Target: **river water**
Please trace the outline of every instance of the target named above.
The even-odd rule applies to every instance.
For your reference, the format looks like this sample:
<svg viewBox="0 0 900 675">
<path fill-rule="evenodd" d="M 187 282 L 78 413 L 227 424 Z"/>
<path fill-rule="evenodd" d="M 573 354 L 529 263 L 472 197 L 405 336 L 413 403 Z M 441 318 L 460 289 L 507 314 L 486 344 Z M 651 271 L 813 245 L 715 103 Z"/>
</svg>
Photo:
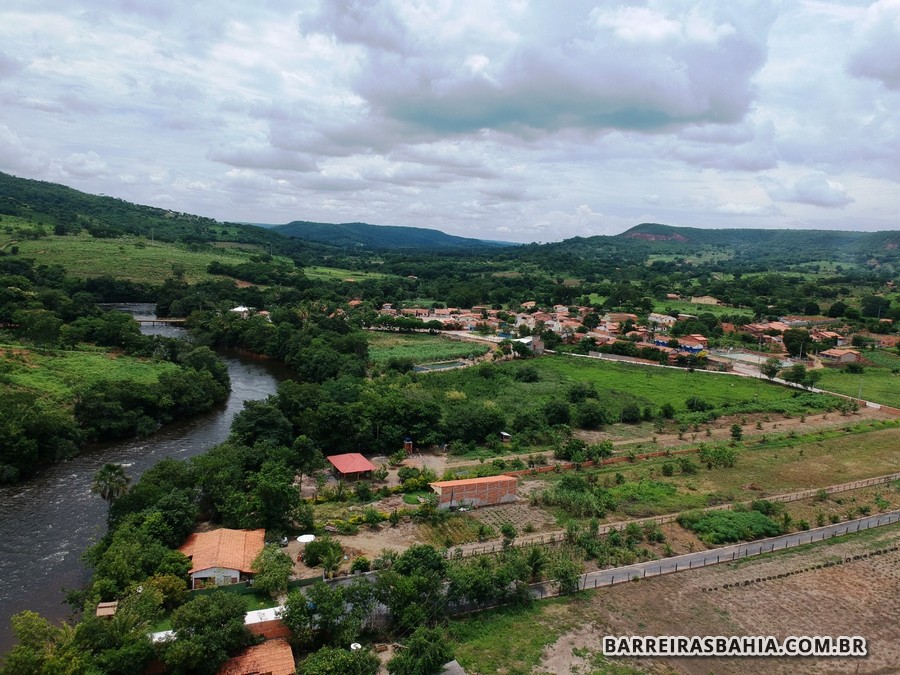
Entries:
<svg viewBox="0 0 900 675">
<path fill-rule="evenodd" d="M 131 439 L 96 447 L 68 461 L 51 466 L 32 480 L 11 486 L 0 486 L 0 655 L 4 654 L 15 644 L 9 619 L 14 614 L 28 608 L 56 621 L 71 615 L 62 590 L 79 588 L 89 580 L 89 573 L 79 559 L 83 551 L 106 532 L 106 502 L 89 491 L 93 476 L 103 464 L 110 462 L 123 464 L 133 483 L 147 469 L 165 457 L 189 458 L 225 440 L 234 415 L 241 410 L 245 401 L 262 399 L 275 392 L 278 383 L 289 375 L 282 365 L 232 352 L 219 352 L 230 373 L 232 391 L 226 402 L 204 415 L 168 425 L 152 436 L 140 439 Z M 141 332 L 177 337 L 186 335 L 183 329 L 167 326 L 144 325 Z M 139 318 L 152 318 L 153 305 L 117 305 Z"/>
</svg>

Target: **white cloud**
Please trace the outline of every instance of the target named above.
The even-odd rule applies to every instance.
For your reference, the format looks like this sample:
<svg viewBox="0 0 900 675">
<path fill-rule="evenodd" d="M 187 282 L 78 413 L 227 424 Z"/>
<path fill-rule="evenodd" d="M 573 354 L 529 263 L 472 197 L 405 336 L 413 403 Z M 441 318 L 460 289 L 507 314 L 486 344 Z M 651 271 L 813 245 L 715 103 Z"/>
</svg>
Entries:
<svg viewBox="0 0 900 675">
<path fill-rule="evenodd" d="M 801 177 L 792 184 L 787 184 L 776 181 L 767 181 L 765 185 L 766 191 L 773 200 L 785 202 L 794 202 L 828 208 L 843 207 L 856 201 L 847 194 L 846 188 L 840 183 L 822 174 L 816 173 L 811 173 Z"/>
<path fill-rule="evenodd" d="M 574 0 L 553 5 L 514 0 L 411 3 L 400 0 L 348 0 L 187 3 L 170 0 L 8 0 L 0 11 L 0 170 L 233 221 L 282 222 L 297 219 L 431 226 L 457 234 L 529 240 L 617 232 L 644 220 L 694 226 L 896 228 L 900 146 L 897 15 L 900 1 L 804 0 L 794 3 Z"/>
<path fill-rule="evenodd" d="M 85 153 L 73 153 L 60 160 L 54 160 L 53 163 L 62 176 L 67 177 L 82 178 L 94 178 L 102 175 L 106 173 L 108 166 L 95 151 L 89 151 Z"/>
<path fill-rule="evenodd" d="M 857 37 L 855 49 L 851 52 L 848 64 L 848 71 L 855 76 L 876 79 L 890 90 L 900 90 L 900 0 L 878 0 L 867 8 L 865 17 Z"/>
<path fill-rule="evenodd" d="M 730 215 L 755 216 L 776 216 L 781 213 L 780 209 L 774 204 L 750 204 L 726 203 L 718 206 L 715 210 L 718 213 Z"/>
</svg>

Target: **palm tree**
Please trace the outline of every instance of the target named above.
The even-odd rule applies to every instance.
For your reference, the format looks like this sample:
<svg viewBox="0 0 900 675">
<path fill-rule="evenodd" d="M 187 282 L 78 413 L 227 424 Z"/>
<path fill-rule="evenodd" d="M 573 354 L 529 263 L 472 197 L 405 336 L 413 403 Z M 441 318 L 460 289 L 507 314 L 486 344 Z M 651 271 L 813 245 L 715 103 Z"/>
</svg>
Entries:
<svg viewBox="0 0 900 675">
<path fill-rule="evenodd" d="M 338 547 L 329 550 L 321 557 L 321 563 L 324 572 L 328 579 L 333 578 L 339 567 L 343 558 L 342 550 Z"/>
<path fill-rule="evenodd" d="M 526 552 L 525 559 L 525 563 L 530 575 L 530 581 L 535 582 L 540 580 L 543 571 L 547 564 L 547 559 L 543 550 L 537 546 L 532 545 Z"/>
<path fill-rule="evenodd" d="M 96 473 L 90 491 L 107 501 L 110 506 L 115 501 L 127 492 L 130 481 L 130 477 L 126 474 L 123 466 L 119 464 L 107 463 L 102 466 Z"/>
</svg>

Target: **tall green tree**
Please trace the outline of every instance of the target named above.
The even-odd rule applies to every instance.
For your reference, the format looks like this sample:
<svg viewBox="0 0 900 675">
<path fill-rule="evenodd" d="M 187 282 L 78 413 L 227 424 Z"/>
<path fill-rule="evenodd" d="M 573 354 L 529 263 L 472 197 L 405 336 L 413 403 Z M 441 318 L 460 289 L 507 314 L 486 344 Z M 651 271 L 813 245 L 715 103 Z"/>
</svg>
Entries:
<svg viewBox="0 0 900 675">
<path fill-rule="evenodd" d="M 244 624 L 246 605 L 240 595 L 220 591 L 192 600 L 173 611 L 171 619 L 175 640 L 166 644 L 163 650 L 163 659 L 172 674 L 213 675 L 228 658 L 242 648 L 254 643 L 254 638 Z"/>
</svg>

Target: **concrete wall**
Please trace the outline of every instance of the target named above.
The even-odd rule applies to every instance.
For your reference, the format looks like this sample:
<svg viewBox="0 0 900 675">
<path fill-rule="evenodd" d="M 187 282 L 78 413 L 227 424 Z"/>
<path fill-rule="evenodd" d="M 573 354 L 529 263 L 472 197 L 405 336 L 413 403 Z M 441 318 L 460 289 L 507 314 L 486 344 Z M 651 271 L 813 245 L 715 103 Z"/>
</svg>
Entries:
<svg viewBox="0 0 900 675">
<path fill-rule="evenodd" d="M 240 581 L 240 570 L 221 568 L 211 568 L 197 572 L 192 575 L 193 584 L 193 588 L 198 588 L 209 583 L 210 578 L 214 580 L 216 586 L 234 584 Z"/>
</svg>

